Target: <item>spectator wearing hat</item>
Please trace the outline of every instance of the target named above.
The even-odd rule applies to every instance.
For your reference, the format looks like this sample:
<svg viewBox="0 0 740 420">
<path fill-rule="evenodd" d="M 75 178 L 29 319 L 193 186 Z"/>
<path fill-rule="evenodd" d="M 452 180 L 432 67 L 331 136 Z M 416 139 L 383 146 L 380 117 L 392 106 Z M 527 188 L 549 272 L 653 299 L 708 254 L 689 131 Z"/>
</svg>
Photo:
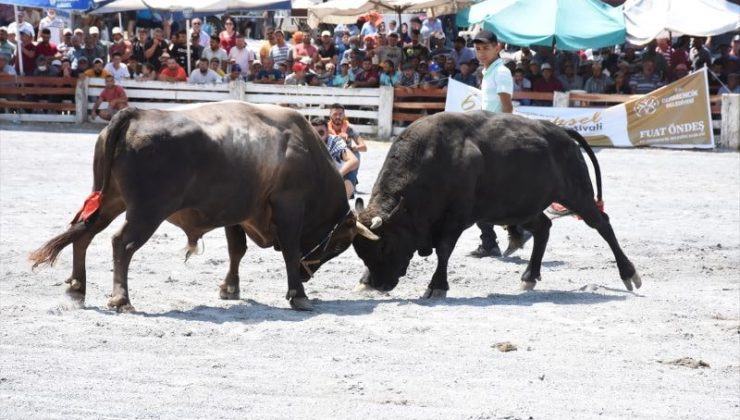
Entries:
<svg viewBox="0 0 740 420">
<path fill-rule="evenodd" d="M 16 46 L 8 41 L 8 31 L 7 27 L 3 26 L 4 27 L 0 27 L 0 54 L 7 55 L 9 62 L 12 62 L 16 54 Z"/>
<path fill-rule="evenodd" d="M 62 42 L 57 45 L 57 49 L 62 56 L 66 56 L 70 50 L 73 46 L 73 40 L 74 38 L 72 30 L 68 28 L 63 29 Z"/>
<path fill-rule="evenodd" d="M 153 32 L 153 37 L 145 42 L 145 62 L 151 63 L 158 73 L 161 69 L 163 64 L 161 58 L 164 53 L 168 51 L 168 43 L 164 38 L 164 34 L 161 28 L 155 28 Z"/>
<path fill-rule="evenodd" d="M 220 41 L 218 37 L 214 35 L 210 37 L 210 41 L 208 47 L 204 48 L 202 55 L 202 57 L 207 59 L 211 64 L 214 58 L 217 59 L 222 70 L 225 70 L 228 62 L 228 54 L 220 45 Z"/>
<path fill-rule="evenodd" d="M 573 63 L 570 61 L 565 61 L 562 73 L 558 78 L 563 87 L 564 91 L 581 90 L 583 89 L 583 80 L 580 75 L 576 74 Z"/>
<path fill-rule="evenodd" d="M 352 85 L 354 87 L 366 87 L 373 88 L 379 86 L 379 82 L 380 76 L 376 66 L 373 65 L 371 58 L 365 57 L 362 61 L 362 69 L 363 71 L 355 76 L 355 80 Z"/>
<path fill-rule="evenodd" d="M 236 37 L 236 44 L 228 54 L 229 63 L 239 65 L 241 69 L 242 75 L 245 79 L 249 76 L 250 69 L 255 59 L 255 53 L 247 47 L 245 36 L 237 32 Z"/>
<path fill-rule="evenodd" d="M 188 79 L 184 69 L 177 61 L 174 57 L 167 57 L 165 66 L 161 69 L 158 76 L 158 80 L 170 82 L 184 82 Z"/>
<path fill-rule="evenodd" d="M 542 76 L 533 82 L 533 92 L 541 92 L 552 93 L 556 91 L 562 92 L 564 88 L 559 80 L 554 75 L 553 67 L 547 61 L 541 65 Z M 553 101 L 535 101 L 535 105 L 542 106 L 551 106 Z"/>
<path fill-rule="evenodd" d="M 442 75 L 442 68 L 438 63 L 433 63 L 428 66 L 429 71 L 422 81 L 422 88 L 427 89 L 442 89 L 447 87 L 447 83 L 448 79 Z"/>
<path fill-rule="evenodd" d="M 131 57 L 135 58 L 138 62 L 140 66 L 144 63 L 148 62 L 145 52 L 148 39 L 148 30 L 145 28 L 139 28 L 136 33 L 136 37 L 132 43 L 132 53 Z"/>
<path fill-rule="evenodd" d="M 261 70 L 255 75 L 254 79 L 254 83 L 263 84 L 285 84 L 285 75 L 279 70 L 275 68 L 271 58 L 268 56 L 263 59 L 263 64 Z"/>
<path fill-rule="evenodd" d="M 373 10 L 368 13 L 366 22 L 363 24 L 359 36 L 363 39 L 367 36 L 375 36 L 378 32 L 378 25 L 383 21 L 383 17 L 377 11 Z"/>
<path fill-rule="evenodd" d="M 88 31 L 89 34 L 92 38 L 93 44 L 94 42 L 94 47 L 97 51 L 96 56 L 102 58 L 106 63 L 108 59 L 108 45 L 100 39 L 100 29 L 96 26 L 91 26 Z"/>
<path fill-rule="evenodd" d="M 269 56 L 273 62 L 276 69 L 282 64 L 284 63 L 288 65 L 292 64 L 289 59 L 290 52 L 291 48 L 286 44 L 284 34 L 281 29 L 274 32 L 275 36 L 275 43 L 270 50 Z"/>
<path fill-rule="evenodd" d="M 333 40 L 331 32 L 326 30 L 321 33 L 321 44 L 317 50 L 317 54 L 314 61 L 317 63 L 320 62 L 324 63 L 324 65 L 331 63 L 336 64 L 337 60 L 337 56 L 338 52 Z"/>
<path fill-rule="evenodd" d="M 35 39 L 36 33 L 32 24 L 26 21 L 26 15 L 24 11 L 19 9 L 16 17 L 17 17 L 16 21 L 9 24 L 7 28 L 8 32 L 13 34 L 17 33 L 21 33 L 25 31 L 29 33 L 32 40 Z"/>
<path fill-rule="evenodd" d="M 73 67 L 73 68 L 78 76 L 78 77 L 83 76 L 85 76 L 85 72 L 90 69 L 91 69 L 91 66 L 86 56 L 81 56 L 76 62 L 76 67 Z"/>
<path fill-rule="evenodd" d="M 112 76 L 109 72 L 104 69 L 104 61 L 100 58 L 95 58 L 92 63 L 92 67 L 84 72 L 85 77 L 101 78 L 105 78 L 109 76 Z"/>
<path fill-rule="evenodd" d="M 222 81 L 223 79 L 215 72 L 209 67 L 209 62 L 207 58 L 202 58 L 198 61 L 198 65 L 196 69 L 192 71 L 189 80 L 190 83 L 197 84 L 214 84 Z"/>
<path fill-rule="evenodd" d="M 296 62 L 298 61 L 311 64 L 318 53 L 318 49 L 311 44 L 311 39 L 310 34 L 305 34 L 299 31 L 294 34 L 294 39 L 295 43 L 292 49 L 291 61 Z"/>
<path fill-rule="evenodd" d="M 496 113 L 511 113 L 513 109 L 512 97 L 514 88 L 513 76 L 500 56 L 503 46 L 498 41 L 495 33 L 481 29 L 476 35 L 473 40 L 476 56 L 482 67 L 481 93 L 482 97 L 482 109 L 488 111 Z M 469 255 L 478 258 L 501 255 L 493 225 L 488 223 L 476 223 L 481 231 L 481 245 Z M 509 240 L 509 249 L 513 251 L 521 247 L 526 240 L 523 230 L 516 226 L 508 226 Z"/>
<path fill-rule="evenodd" d="M 336 87 L 349 87 L 354 81 L 354 74 L 350 70 L 350 63 L 348 59 L 343 59 L 340 63 L 338 71 L 331 82 L 331 86 Z"/>
<path fill-rule="evenodd" d="M 94 121 L 98 115 L 103 120 L 109 121 L 118 111 L 128 107 L 128 98 L 124 89 L 120 86 L 116 85 L 113 76 L 108 75 L 105 79 L 105 86 L 96 101 L 91 112 L 91 119 Z M 100 107 L 103 102 L 108 102 L 108 108 L 101 110 Z"/>
<path fill-rule="evenodd" d="M 69 78 L 76 78 L 79 74 L 71 67 L 71 60 L 67 57 L 63 57 L 60 61 L 60 77 Z"/>
<path fill-rule="evenodd" d="M 36 56 L 43 55 L 50 59 L 55 58 L 60 56 L 59 52 L 55 43 L 51 42 L 50 38 L 51 36 L 51 32 L 49 28 L 45 28 L 40 31 L 40 41 L 36 45 Z"/>
<path fill-rule="evenodd" d="M 36 66 L 32 74 L 33 76 L 48 77 L 57 77 L 59 74 L 59 69 L 51 65 L 49 57 L 42 55 L 38 55 L 35 61 Z"/>
<path fill-rule="evenodd" d="M 50 39 L 54 44 L 58 45 L 62 43 L 63 36 L 63 30 L 65 26 L 64 20 L 57 16 L 56 10 L 51 8 L 46 10 L 46 15 L 39 23 L 39 30 L 40 32 L 46 29 L 50 29 Z"/>
<path fill-rule="evenodd" d="M 299 62 L 295 62 L 292 67 L 293 72 L 286 77 L 284 83 L 286 85 L 307 85 L 306 75 L 307 69 L 307 65 Z"/>
<path fill-rule="evenodd" d="M 605 75 L 602 69 L 602 63 L 598 61 L 591 64 L 591 77 L 589 77 L 584 86 L 587 93 L 598 94 L 606 93 L 609 86 L 615 82 L 610 77 Z"/>
<path fill-rule="evenodd" d="M 387 38 L 387 45 L 383 45 L 377 48 L 377 52 L 376 53 L 379 61 L 384 62 L 388 60 L 392 61 L 395 69 L 400 69 L 403 61 L 403 49 L 399 45 L 399 37 L 397 33 L 390 33 Z"/>
<path fill-rule="evenodd" d="M 130 78 L 130 73 L 127 65 L 122 63 L 122 54 L 117 51 L 112 54 L 110 63 L 106 64 L 104 68 L 107 72 L 113 76 L 116 82 L 119 82 L 124 79 Z"/>
<path fill-rule="evenodd" d="M 224 83 L 228 83 L 240 80 L 246 80 L 242 74 L 242 67 L 237 64 L 232 64 L 229 71 L 224 78 Z"/>
<path fill-rule="evenodd" d="M 115 53 L 120 53 L 121 61 L 122 63 L 127 64 L 129 59 L 133 52 L 133 44 L 129 41 L 124 39 L 121 27 L 114 27 L 112 30 L 113 43 L 109 46 L 109 53 L 112 58 Z"/>
<path fill-rule="evenodd" d="M 20 49 L 20 54 L 23 66 L 23 70 L 22 74 L 28 75 L 32 75 L 36 67 L 36 46 L 33 42 L 33 33 L 25 28 L 21 30 Z M 17 62 L 16 64 L 16 70 L 21 73 Z"/>
<path fill-rule="evenodd" d="M 92 36 L 88 34 L 84 39 L 85 44 L 84 45 L 83 53 L 87 58 L 89 63 L 93 63 L 94 65 L 94 60 L 97 59 L 103 60 L 104 64 L 107 60 L 107 55 L 106 51 L 100 48 L 97 44 Z"/>
<path fill-rule="evenodd" d="M 334 74 L 329 72 L 327 68 L 327 65 L 320 61 L 315 64 L 313 69 L 314 77 L 310 81 L 310 85 L 315 86 L 330 86 L 333 78 Z M 328 63 L 328 65 L 332 65 L 332 63 Z"/>
</svg>

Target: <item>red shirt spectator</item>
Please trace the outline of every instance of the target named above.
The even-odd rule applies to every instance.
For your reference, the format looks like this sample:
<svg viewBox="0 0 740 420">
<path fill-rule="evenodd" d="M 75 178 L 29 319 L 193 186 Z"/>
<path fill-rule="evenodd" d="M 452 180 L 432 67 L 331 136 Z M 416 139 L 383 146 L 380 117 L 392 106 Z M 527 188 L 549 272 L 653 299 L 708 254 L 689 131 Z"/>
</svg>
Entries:
<svg viewBox="0 0 740 420">
<path fill-rule="evenodd" d="M 549 63 L 544 63 L 541 68 L 542 72 L 542 77 L 535 80 L 533 84 L 533 91 L 538 92 L 546 92 L 563 91 L 563 87 L 560 81 L 553 77 L 553 72 L 552 68 Z"/>
<path fill-rule="evenodd" d="M 365 58 L 362 63 L 362 67 L 363 71 L 358 74 L 355 79 L 353 86 L 358 87 L 378 87 L 380 78 L 379 73 L 376 66 L 372 65 L 372 62 L 370 58 Z"/>
<path fill-rule="evenodd" d="M 23 69 L 23 73 L 30 76 L 36 68 L 36 59 L 37 55 L 36 48 L 32 41 L 32 34 L 24 30 L 21 34 L 21 49 Z M 20 75 L 20 69 L 19 65 L 20 61 L 16 60 L 16 70 Z"/>
<path fill-rule="evenodd" d="M 36 45 L 36 57 L 41 55 L 45 56 L 49 59 L 53 59 L 58 54 L 58 50 L 56 44 L 50 41 L 51 33 L 49 28 L 43 28 L 40 33 L 41 40 Z"/>
<path fill-rule="evenodd" d="M 160 71 L 159 80 L 168 81 L 170 82 L 185 81 L 187 80 L 187 76 L 185 70 L 176 62 L 175 58 L 171 57 L 167 59 L 167 65 Z"/>
<path fill-rule="evenodd" d="M 228 54 L 232 48 L 236 46 L 236 36 L 235 23 L 231 18 L 227 18 L 227 19 L 224 23 L 226 29 L 219 34 L 220 45 Z"/>
</svg>

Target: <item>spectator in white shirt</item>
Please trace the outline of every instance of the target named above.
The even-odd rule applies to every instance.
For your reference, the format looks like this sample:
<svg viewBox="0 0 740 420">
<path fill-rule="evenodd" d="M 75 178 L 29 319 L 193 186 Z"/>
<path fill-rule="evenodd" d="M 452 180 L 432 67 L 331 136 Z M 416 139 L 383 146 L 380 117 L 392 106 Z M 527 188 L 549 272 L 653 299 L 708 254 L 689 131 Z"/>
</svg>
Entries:
<svg viewBox="0 0 740 420">
<path fill-rule="evenodd" d="M 229 53 L 228 57 L 231 64 L 238 64 L 242 70 L 241 75 L 245 78 L 249 75 L 249 71 L 255 58 L 254 52 L 247 48 L 246 40 L 243 34 L 238 33 L 236 36 L 236 45 Z"/>
<path fill-rule="evenodd" d="M 19 10 L 17 16 L 17 20 L 9 24 L 7 30 L 9 34 L 15 34 L 18 32 L 23 33 L 21 32 L 27 31 L 31 34 L 32 40 L 36 40 L 36 34 L 32 25 L 25 21 L 26 14 L 21 10 Z"/>
<path fill-rule="evenodd" d="M 116 52 L 112 55 L 111 60 L 104 68 L 104 70 L 111 74 L 114 78 L 116 82 L 120 82 L 122 80 L 130 77 L 130 73 L 128 69 L 127 65 L 122 63 L 122 56 L 120 52 Z"/>
<path fill-rule="evenodd" d="M 204 49 L 208 48 L 211 35 L 206 32 L 203 28 L 203 21 L 199 18 L 194 18 L 191 22 L 192 25 L 191 34 L 196 32 L 199 33 L 199 42 L 200 46 Z"/>
<path fill-rule="evenodd" d="M 198 68 L 192 71 L 189 82 L 195 84 L 210 84 L 219 83 L 222 79 L 216 72 L 209 68 L 209 61 L 205 58 L 201 58 L 198 62 Z"/>
<path fill-rule="evenodd" d="M 46 28 L 49 28 L 51 33 L 51 42 L 58 45 L 62 43 L 62 32 L 64 28 L 65 24 L 64 20 L 58 17 L 55 9 L 47 9 L 47 16 L 39 21 L 39 32 Z"/>
</svg>

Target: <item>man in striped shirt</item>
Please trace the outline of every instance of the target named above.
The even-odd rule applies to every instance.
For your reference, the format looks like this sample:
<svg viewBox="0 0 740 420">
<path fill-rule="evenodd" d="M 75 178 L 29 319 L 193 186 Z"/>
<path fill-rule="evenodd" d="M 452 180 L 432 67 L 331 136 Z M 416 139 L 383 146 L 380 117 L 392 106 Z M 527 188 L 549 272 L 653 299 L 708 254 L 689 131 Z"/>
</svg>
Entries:
<svg viewBox="0 0 740 420">
<path fill-rule="evenodd" d="M 642 72 L 632 76 L 629 83 L 631 90 L 633 94 L 646 94 L 664 85 L 659 76 L 655 72 L 655 62 L 653 57 L 643 57 Z"/>
<path fill-rule="evenodd" d="M 311 120 L 311 124 L 325 144 L 333 161 L 344 181 L 345 188 L 348 199 L 353 197 L 355 188 L 357 182 L 355 170 L 359 167 L 359 161 L 347 146 L 343 139 L 338 136 L 329 134 L 327 122 L 324 118 L 317 117 Z M 355 173 L 354 178 L 351 176 Z"/>
<path fill-rule="evenodd" d="M 290 47 L 286 43 L 285 39 L 284 34 L 281 30 L 275 30 L 274 34 L 275 38 L 275 45 L 272 46 L 270 50 L 269 55 L 272 60 L 274 64 L 274 69 L 279 69 L 280 64 L 286 63 L 289 69 L 293 66 L 289 62 L 289 57 Z"/>
</svg>

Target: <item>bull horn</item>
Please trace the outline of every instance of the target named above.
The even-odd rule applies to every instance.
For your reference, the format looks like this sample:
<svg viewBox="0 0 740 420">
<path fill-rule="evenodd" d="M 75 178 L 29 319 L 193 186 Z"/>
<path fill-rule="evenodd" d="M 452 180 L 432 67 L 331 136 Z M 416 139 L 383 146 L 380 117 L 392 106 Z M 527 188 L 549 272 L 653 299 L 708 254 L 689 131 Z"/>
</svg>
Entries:
<svg viewBox="0 0 740 420">
<path fill-rule="evenodd" d="M 357 221 L 356 223 L 357 233 L 362 236 L 370 240 L 376 241 L 380 239 L 380 237 L 375 234 L 369 229 L 364 225 L 361 222 Z"/>
<path fill-rule="evenodd" d="M 371 223 L 370 230 L 374 230 L 380 227 L 381 227 L 383 222 L 381 217 L 380 216 L 376 216 L 371 219 Z"/>
</svg>

